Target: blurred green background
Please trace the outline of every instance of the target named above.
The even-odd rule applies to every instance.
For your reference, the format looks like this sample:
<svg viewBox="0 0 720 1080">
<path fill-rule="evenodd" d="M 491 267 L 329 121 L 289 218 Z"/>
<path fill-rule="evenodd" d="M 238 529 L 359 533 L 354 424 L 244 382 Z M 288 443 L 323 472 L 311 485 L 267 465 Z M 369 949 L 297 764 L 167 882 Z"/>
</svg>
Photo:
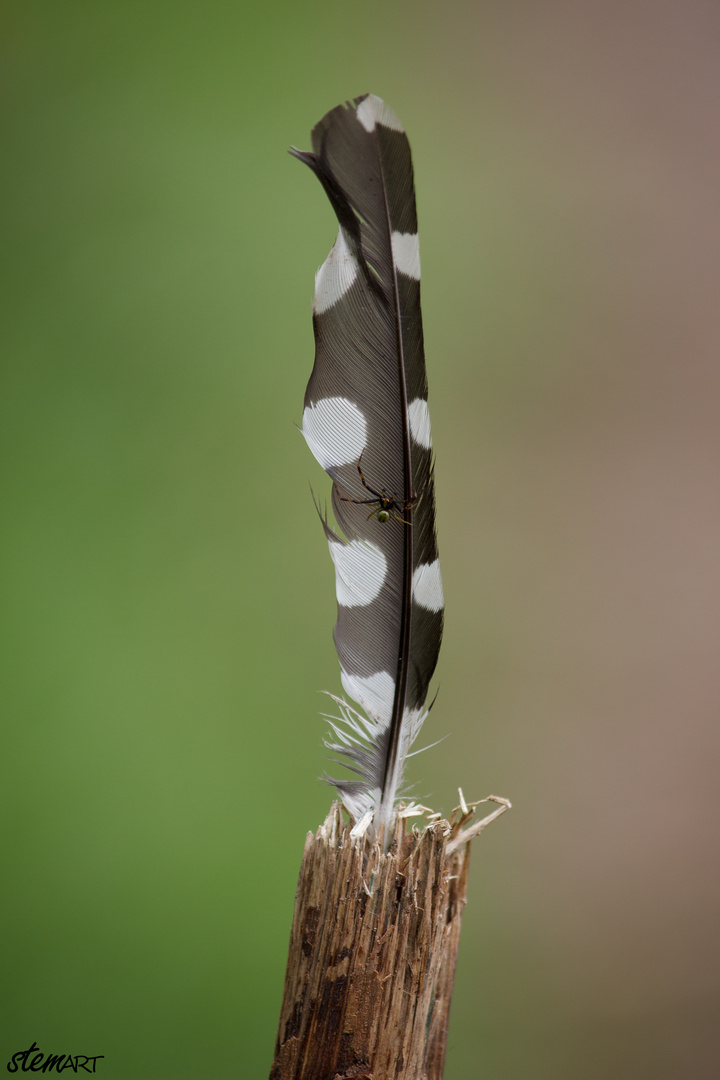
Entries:
<svg viewBox="0 0 720 1080">
<path fill-rule="evenodd" d="M 335 239 L 334 219 L 316 179 L 286 154 L 331 106 L 369 90 L 387 99 L 408 129 L 414 151 L 423 254 L 424 315 L 437 465 L 439 536 L 447 603 L 447 632 L 426 742 L 450 736 L 412 764 L 417 796 L 449 812 L 460 783 L 469 799 L 493 792 L 512 798 L 515 808 L 475 843 L 445 1077 L 505 1080 L 710 1080 L 718 1075 L 720 877 L 717 864 L 719 667 L 718 324 L 720 150 L 717 127 L 720 16 L 714 4 L 587 0 L 364 3 L 9 1 L 1 9 L 2 151 L 2 755 L 2 985 L 0 1066 L 35 1040 L 45 1052 L 97 1055 L 106 1078 L 266 1077 L 271 1062 L 296 881 L 306 830 L 316 828 L 328 808 L 319 689 L 340 689 L 331 635 L 335 609 L 332 568 L 307 487 L 329 487 L 295 429 L 313 356 L 310 310 L 314 273 Z"/>
</svg>

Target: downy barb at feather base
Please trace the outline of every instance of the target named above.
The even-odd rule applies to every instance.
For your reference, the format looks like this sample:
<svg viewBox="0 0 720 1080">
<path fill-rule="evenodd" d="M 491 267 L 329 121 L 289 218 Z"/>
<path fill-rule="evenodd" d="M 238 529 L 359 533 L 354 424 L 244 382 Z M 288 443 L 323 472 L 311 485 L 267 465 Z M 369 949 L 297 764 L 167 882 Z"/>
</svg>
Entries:
<svg viewBox="0 0 720 1080">
<path fill-rule="evenodd" d="M 394 112 L 376 96 L 365 95 L 330 111 L 312 130 L 312 152 L 290 151 L 313 170 L 327 194 L 340 225 L 335 246 L 316 275 L 313 319 L 317 355 L 306 393 L 302 430 L 311 451 L 332 479 L 332 506 L 341 534 L 322 521 L 336 572 L 338 616 L 334 637 L 340 661 L 343 689 L 358 709 L 335 697 L 340 716 L 330 717 L 333 736 L 327 747 L 345 758 L 357 780 L 333 780 L 355 821 L 372 809 L 375 828 L 389 829 L 402 780 L 403 764 L 426 716 L 428 689 L 437 661 L 443 626 L 443 596 L 436 540 L 432 450 L 420 304 L 420 263 L 412 163 L 408 140 Z"/>
</svg>

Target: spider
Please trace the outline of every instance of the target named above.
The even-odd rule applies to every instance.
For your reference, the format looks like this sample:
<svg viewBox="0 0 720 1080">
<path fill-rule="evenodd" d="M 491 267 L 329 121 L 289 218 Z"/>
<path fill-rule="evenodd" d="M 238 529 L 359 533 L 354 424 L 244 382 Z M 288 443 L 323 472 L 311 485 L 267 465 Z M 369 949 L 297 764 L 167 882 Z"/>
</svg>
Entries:
<svg viewBox="0 0 720 1080">
<path fill-rule="evenodd" d="M 384 489 L 377 491 L 371 487 L 366 481 L 362 471 L 361 464 L 365 448 L 364 447 L 357 464 L 357 468 L 362 484 L 373 497 L 368 499 L 356 499 L 348 497 L 340 496 L 341 501 L 345 501 L 360 505 L 375 506 L 375 509 L 371 511 L 366 520 L 376 515 L 378 522 L 383 524 L 389 521 L 391 514 L 398 521 L 405 524 L 411 524 L 407 520 L 401 517 L 398 511 L 406 512 L 417 504 L 423 493 L 414 492 L 410 500 L 404 500 L 396 493 L 390 494 Z"/>
</svg>

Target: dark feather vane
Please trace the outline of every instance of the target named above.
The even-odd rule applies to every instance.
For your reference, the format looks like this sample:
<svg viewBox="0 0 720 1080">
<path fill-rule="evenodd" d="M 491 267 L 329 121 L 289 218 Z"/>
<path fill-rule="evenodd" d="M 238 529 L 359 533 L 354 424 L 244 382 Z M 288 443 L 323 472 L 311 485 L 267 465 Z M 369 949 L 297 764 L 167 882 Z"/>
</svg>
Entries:
<svg viewBox="0 0 720 1080">
<path fill-rule="evenodd" d="M 313 316 L 316 345 L 315 363 L 305 396 L 303 432 L 311 451 L 333 480 L 332 505 L 342 536 L 323 522 L 336 572 L 338 615 L 335 634 L 344 690 L 362 712 L 336 698 L 341 715 L 331 719 L 334 738 L 328 747 L 346 758 L 358 780 L 334 782 L 355 820 L 372 810 L 376 827 L 390 825 L 405 759 L 427 713 L 428 686 L 437 662 L 443 626 L 443 597 L 436 542 L 432 451 L 420 305 L 420 266 L 412 163 L 408 140 L 395 114 L 377 96 L 366 95 L 330 111 L 312 130 L 312 152 L 290 151 L 311 168 L 321 182 L 340 224 L 336 243 L 316 277 Z"/>
</svg>

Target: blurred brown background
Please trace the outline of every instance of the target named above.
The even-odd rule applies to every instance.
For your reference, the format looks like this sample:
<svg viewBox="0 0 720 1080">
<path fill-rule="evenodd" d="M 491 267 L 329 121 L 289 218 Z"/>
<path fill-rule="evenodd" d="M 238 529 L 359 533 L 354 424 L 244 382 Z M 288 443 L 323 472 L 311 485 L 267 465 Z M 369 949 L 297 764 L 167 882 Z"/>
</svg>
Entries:
<svg viewBox="0 0 720 1080">
<path fill-rule="evenodd" d="M 718 803 L 720 590 L 719 552 L 720 258 L 720 9 L 711 4 L 636 3 L 558 3 L 499 6 L 475 64 L 504 115 L 470 152 L 486 199 L 474 259 L 481 259 L 488 233 L 499 254 L 457 304 L 458 321 L 474 309 L 490 359 L 471 394 L 459 371 L 441 467 L 444 561 L 465 571 L 447 584 L 451 611 L 454 588 L 464 604 L 461 624 L 449 620 L 453 672 L 443 669 L 443 708 L 487 730 L 476 742 L 483 783 L 515 798 L 516 807 L 475 855 L 476 889 L 487 894 L 507 953 L 493 970 L 493 1015 L 517 1053 L 513 1069 L 503 1056 L 498 1075 L 674 1078 L 718 1075 L 719 943 Z M 469 1026 L 488 1022 L 459 995 L 454 1019 Z M 468 448 L 455 445 L 469 426 L 478 433 L 465 469 L 457 467 Z M 470 933 L 481 942 L 483 927 L 470 908 Z M 472 704 L 470 672 L 482 686 L 477 707 Z M 450 740 L 440 750 L 453 768 Z"/>
<path fill-rule="evenodd" d="M 712 1080 L 719 1075 L 720 980 L 718 831 L 720 328 L 720 7 L 702 0 L 331 4 L 69 3 L 6 4 L 2 37 L 5 254 L 3 260 L 4 629 L 6 633 L 2 770 L 5 952 L 0 1057 L 38 1042 L 43 1050 L 106 1055 L 97 1068 L 108 1077 L 265 1076 L 270 1064 L 303 834 L 320 823 L 332 796 L 315 778 L 324 770 L 320 690 L 340 687 L 332 644 L 333 576 L 306 486 L 326 482 L 294 430 L 312 362 L 311 277 L 333 243 L 333 217 L 315 180 L 284 154 L 289 143 L 307 148 L 310 128 L 329 107 L 369 90 L 387 99 L 404 122 L 414 150 L 422 244 L 425 327 L 437 468 L 439 538 L 447 603 L 447 633 L 426 741 L 451 736 L 414 762 L 415 795 L 449 812 L 459 783 L 468 799 L 495 791 L 515 804 L 475 845 L 445 1077 L 531 1080 Z"/>
<path fill-rule="evenodd" d="M 674 1078 L 718 1076 L 719 955 L 718 776 L 720 679 L 719 318 L 720 253 L 719 10 L 714 4 L 636 3 L 525 4 L 505 6 L 477 63 L 506 113 L 489 143 L 473 148 L 484 187 L 492 187 L 495 221 L 480 213 L 484 231 L 505 231 L 503 260 L 473 292 L 493 361 L 449 431 L 454 441 L 473 422 L 478 436 L 466 474 L 443 467 L 444 559 L 465 569 L 456 584 L 466 606 L 461 627 L 449 620 L 460 669 L 482 676 L 478 722 L 492 731 L 477 743 L 484 782 L 516 797 L 515 811 L 498 825 L 491 852 L 476 855 L 477 890 L 490 891 L 489 907 L 503 912 L 500 931 L 507 953 L 494 974 L 493 1016 L 518 1048 L 534 1043 L 528 1064 L 499 1075 Z M 445 666 L 449 714 L 473 707 L 466 673 L 462 698 Z M 514 328 L 498 325 L 485 308 L 509 311 L 515 298 Z M 460 999 L 454 1020 L 473 1025 L 472 1004 Z M 480 636 L 473 619 L 491 609 Z M 464 533 L 469 524 L 476 535 L 474 551 Z M 520 1000 L 518 1025 L 507 1019 Z"/>
</svg>

